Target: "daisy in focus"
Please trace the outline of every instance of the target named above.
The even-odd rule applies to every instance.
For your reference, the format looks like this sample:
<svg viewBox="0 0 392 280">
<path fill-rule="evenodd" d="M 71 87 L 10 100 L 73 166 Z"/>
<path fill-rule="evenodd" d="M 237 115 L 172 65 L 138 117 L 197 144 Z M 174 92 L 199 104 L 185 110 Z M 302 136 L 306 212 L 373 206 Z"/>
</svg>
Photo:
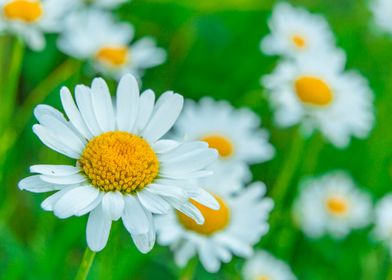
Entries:
<svg viewBox="0 0 392 280">
<path fill-rule="evenodd" d="M 318 52 L 327 51 L 334 48 L 334 37 L 326 21 L 322 16 L 310 14 L 308 11 L 300 8 L 295 8 L 287 3 L 278 3 L 275 7 L 271 18 L 268 23 L 271 33 L 264 38 L 261 43 L 261 48 L 263 52 L 269 55 L 280 55 L 286 57 L 294 57 L 300 54 L 308 52 Z"/>
<path fill-rule="evenodd" d="M 94 251 L 100 251 L 106 246 L 112 222 L 121 219 L 138 249 L 144 253 L 152 249 L 155 241 L 155 228 L 152 214 L 166 214 L 173 207 L 197 224 L 203 224 L 204 218 L 201 212 L 189 199 L 207 208 L 219 209 L 219 203 L 207 192 L 191 184 L 189 180 L 211 174 L 204 168 L 217 158 L 216 151 L 208 148 L 205 142 L 192 142 L 182 143 L 162 138 L 173 125 L 180 114 L 183 104 L 183 96 L 172 92 L 166 92 L 155 102 L 155 93 L 149 89 L 140 95 L 136 79 L 128 73 L 119 82 L 114 105 L 107 85 L 103 79 L 99 78 L 94 79 L 91 87 L 78 85 L 75 90 L 76 105 L 68 88 L 61 88 L 61 102 L 68 120 L 61 112 L 47 105 L 38 105 L 34 113 L 40 124 L 33 125 L 33 131 L 46 146 L 75 160 L 75 165 L 33 165 L 30 169 L 35 175 L 23 179 L 19 184 L 20 189 L 38 193 L 56 191 L 42 202 L 42 208 L 55 214 L 59 218 L 89 214 L 86 231 L 88 246 Z"/>
<path fill-rule="evenodd" d="M 186 102 L 183 114 L 179 119 L 175 126 L 175 132 L 179 138 L 184 137 L 191 140 L 200 140 L 208 143 L 210 147 L 216 149 L 219 154 L 219 160 L 213 167 L 214 172 L 220 178 L 220 174 L 224 175 L 231 174 L 236 177 L 241 179 L 241 183 L 251 180 L 251 175 L 247 164 L 252 164 L 264 162 L 271 159 L 274 155 L 274 149 L 268 141 L 269 133 L 265 130 L 260 128 L 260 120 L 258 116 L 249 109 L 236 109 L 225 101 L 215 101 L 211 98 L 205 97 L 197 103 L 190 100 Z"/>
<path fill-rule="evenodd" d="M 0 7 L 1 11 L 0 16 L 0 33 L 10 33 L 21 37 L 31 49 L 38 51 L 43 49 L 45 46 L 45 33 L 52 33 L 61 31 L 62 27 L 62 19 L 66 12 L 68 12 L 70 8 L 68 1 L 62 0 L 0 0 Z"/>
<path fill-rule="evenodd" d="M 120 79 L 126 73 L 131 73 L 140 78 L 143 74 L 144 70 L 159 65 L 165 61 L 166 55 L 164 50 L 156 47 L 155 41 L 149 37 L 145 37 L 128 46 L 132 39 L 134 31 L 131 25 L 124 23 L 118 23 L 109 12 L 102 11 L 97 9 L 88 9 L 73 13 L 66 18 L 64 31 L 61 35 L 58 41 L 59 48 L 65 53 L 80 60 L 86 60 L 90 62 L 95 71 L 110 76 L 115 79 Z"/>
<path fill-rule="evenodd" d="M 373 14 L 375 23 L 383 30 L 391 35 L 392 35 L 392 2 L 388 0 L 372 0 L 370 3 L 370 7 Z"/>
<path fill-rule="evenodd" d="M 282 261 L 277 259 L 269 253 L 265 251 L 257 251 L 254 255 L 246 261 L 242 270 L 243 279 L 246 280 L 295 280 L 296 278 L 287 264 Z"/>
<path fill-rule="evenodd" d="M 374 234 L 377 239 L 384 242 L 389 248 L 391 254 L 392 256 L 392 193 L 383 198 L 377 203 L 375 211 L 375 225 Z"/>
<path fill-rule="evenodd" d="M 334 172 L 315 179 L 307 179 L 301 183 L 301 194 L 295 203 L 294 212 L 295 217 L 301 226 L 305 234 L 311 237 L 319 237 L 325 234 L 329 234 L 336 238 L 343 238 L 350 233 L 351 230 L 361 228 L 366 226 L 370 223 L 371 215 L 371 200 L 368 194 L 358 189 L 355 185 L 350 176 L 342 172 Z"/>
<path fill-rule="evenodd" d="M 374 125 L 373 102 L 373 95 L 366 79 L 354 72 L 344 72 L 345 56 L 340 50 L 335 50 L 328 53 L 312 53 L 300 56 L 292 60 L 285 60 L 280 63 L 272 74 L 263 77 L 262 83 L 270 92 L 269 97 L 275 112 L 275 120 L 278 126 L 287 127 L 300 123 L 305 134 L 309 134 L 318 129 L 331 143 L 338 147 L 346 147 L 350 142 L 351 137 L 366 138 Z"/>
<path fill-rule="evenodd" d="M 273 201 L 265 196 L 266 189 L 263 183 L 258 182 L 252 184 L 235 195 L 228 195 L 225 185 L 206 186 L 206 188 L 216 199 L 220 205 L 220 210 L 211 210 L 201 205 L 197 202 L 191 200 L 192 204 L 199 209 L 205 218 L 204 224 L 199 225 L 178 211 L 172 211 L 168 215 L 156 217 L 156 222 L 159 245 L 170 246 L 175 255 L 175 261 L 178 266 L 183 267 L 187 264 L 189 260 L 197 254 L 202 264 L 207 271 L 213 273 L 219 271 L 221 264 L 230 262 L 233 254 L 242 257 L 250 257 L 253 251 L 252 246 L 258 242 L 262 236 L 266 234 L 269 228 L 267 221 L 270 212 L 273 207 Z"/>
</svg>

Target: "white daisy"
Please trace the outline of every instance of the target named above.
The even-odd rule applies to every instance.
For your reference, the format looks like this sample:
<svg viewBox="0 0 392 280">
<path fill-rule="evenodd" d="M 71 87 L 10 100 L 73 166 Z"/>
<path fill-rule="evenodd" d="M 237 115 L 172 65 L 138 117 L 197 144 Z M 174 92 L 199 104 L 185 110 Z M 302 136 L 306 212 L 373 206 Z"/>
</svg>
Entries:
<svg viewBox="0 0 392 280">
<path fill-rule="evenodd" d="M 389 0 L 372 0 L 370 6 L 374 16 L 374 19 L 377 25 L 386 32 L 392 35 L 392 2 Z"/>
<path fill-rule="evenodd" d="M 19 188 L 34 192 L 58 191 L 41 203 L 44 210 L 51 211 L 60 218 L 67 218 L 74 215 L 79 216 L 89 213 L 86 233 L 88 246 L 95 251 L 103 249 L 107 242 L 112 222 L 121 219 L 140 251 L 147 252 L 153 247 L 155 240 L 155 232 L 152 214 L 166 214 L 172 207 L 192 218 L 199 224 L 205 222 L 202 213 L 188 200 L 191 199 L 214 209 L 220 208 L 217 201 L 207 192 L 192 185 L 189 180 L 211 174 L 204 168 L 217 158 L 217 153 L 202 142 L 181 143 L 171 140 L 161 139 L 172 126 L 178 117 L 183 106 L 183 97 L 172 92 L 165 92 L 154 105 L 155 95 L 153 91 L 147 90 L 139 96 L 139 90 L 135 78 L 128 74 L 123 77 L 119 83 L 114 107 L 107 85 L 101 77 L 94 79 L 91 88 L 79 84 L 75 90 L 76 105 L 67 87 L 61 89 L 61 99 L 68 121 L 62 113 L 47 105 L 38 105 L 34 113 L 40 124 L 33 125 L 33 131 L 46 146 L 77 161 L 75 166 L 61 165 L 32 165 L 30 171 L 38 174 L 31 176 L 19 182 Z"/>
<path fill-rule="evenodd" d="M 156 218 L 156 222 L 158 237 L 158 242 L 162 245 L 169 245 L 174 252 L 175 256 L 175 262 L 182 267 L 186 265 L 190 258 L 197 254 L 201 262 L 207 271 L 212 272 L 217 272 L 220 268 L 221 262 L 226 263 L 231 261 L 232 254 L 243 257 L 249 257 L 252 253 L 252 246 L 259 241 L 262 236 L 265 235 L 269 228 L 267 221 L 270 212 L 273 206 L 272 200 L 264 197 L 266 189 L 263 183 L 258 182 L 251 185 L 240 192 L 236 195 L 228 195 L 223 185 L 208 186 L 208 190 L 213 194 L 220 204 L 220 209 L 216 211 L 207 208 L 192 200 L 192 202 L 202 213 L 205 218 L 204 224 L 198 225 L 192 220 L 177 211 L 165 216 L 160 216 Z"/>
<path fill-rule="evenodd" d="M 274 149 L 268 141 L 269 136 L 267 131 L 259 128 L 260 124 L 260 120 L 258 116 L 248 109 L 236 109 L 225 101 L 215 101 L 210 98 L 206 97 L 196 103 L 190 100 L 186 102 L 183 114 L 179 119 L 175 126 L 175 132 L 179 137 L 184 136 L 192 140 L 201 140 L 207 142 L 211 148 L 215 148 L 219 153 L 219 161 L 213 168 L 216 173 L 230 174 L 239 173 L 242 181 L 249 181 L 251 176 L 247 165 L 266 161 L 272 158 L 274 154 Z"/>
<path fill-rule="evenodd" d="M 392 193 L 383 198 L 377 203 L 375 211 L 375 225 L 374 234 L 377 239 L 386 243 L 389 249 L 392 256 Z"/>
<path fill-rule="evenodd" d="M 129 46 L 129 44 L 133 37 L 133 28 L 130 24 L 116 22 L 110 13 L 96 9 L 88 9 L 73 13 L 65 19 L 65 29 L 59 38 L 58 45 L 61 50 L 72 57 L 82 60 L 89 60 L 97 72 L 109 75 L 117 80 L 124 74 L 129 72 L 139 77 L 142 75 L 144 70 L 158 65 L 164 62 L 166 55 L 164 50 L 157 48 L 153 39 L 149 37 L 145 37 Z"/>
<path fill-rule="evenodd" d="M 353 229 L 361 228 L 369 224 L 371 215 L 371 200 L 368 194 L 359 190 L 355 185 L 350 176 L 342 172 L 334 172 L 315 179 L 307 179 L 301 183 L 301 193 L 295 204 L 294 213 L 304 232 L 311 237 L 319 237 L 324 234 L 328 233 L 336 238 L 343 238 Z"/>
<path fill-rule="evenodd" d="M 296 278 L 287 264 L 282 261 L 277 259 L 269 253 L 265 251 L 257 251 L 251 258 L 246 261 L 243 267 L 242 274 L 244 280 L 295 280 Z"/>
<path fill-rule="evenodd" d="M 59 32 L 62 28 L 62 19 L 65 13 L 69 11 L 70 7 L 69 3 L 65 0 L 0 0 L 0 32 L 5 32 L 15 34 L 22 37 L 23 39 L 31 49 L 38 50 L 42 50 L 45 46 L 45 40 L 44 33 L 48 33 Z"/>
<path fill-rule="evenodd" d="M 299 54 L 316 51 L 319 53 L 323 51 L 329 50 L 334 48 L 334 37 L 327 22 L 322 16 L 310 14 L 308 11 L 300 8 L 295 8 L 287 3 L 279 3 L 274 8 L 272 16 L 268 23 L 271 33 L 262 40 L 261 44 L 261 48 L 264 53 L 271 55 L 281 55 L 287 57 L 294 57 Z"/>
<path fill-rule="evenodd" d="M 335 145 L 339 147 L 346 147 L 349 143 L 352 135 L 362 139 L 368 135 L 374 123 L 373 106 L 373 96 L 366 80 L 358 74 L 353 72 L 343 72 L 345 57 L 341 51 L 336 50 L 329 53 L 319 54 L 313 53 L 300 56 L 296 59 L 282 61 L 273 73 L 264 77 L 261 81 L 270 92 L 270 100 L 275 110 L 275 120 L 278 125 L 285 127 L 300 123 L 308 134 L 318 128 L 324 136 Z"/>
</svg>

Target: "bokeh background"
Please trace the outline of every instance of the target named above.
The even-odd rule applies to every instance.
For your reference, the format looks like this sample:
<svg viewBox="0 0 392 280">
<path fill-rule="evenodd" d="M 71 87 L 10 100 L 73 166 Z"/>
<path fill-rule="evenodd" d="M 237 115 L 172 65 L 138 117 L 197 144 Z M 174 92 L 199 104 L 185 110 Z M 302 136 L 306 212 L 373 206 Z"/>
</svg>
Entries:
<svg viewBox="0 0 392 280">
<path fill-rule="evenodd" d="M 298 191 L 298 180 L 309 175 L 317 175 L 335 169 L 346 169 L 361 187 L 370 193 L 374 201 L 391 191 L 392 134 L 391 129 L 392 87 L 392 39 L 378 32 L 373 25 L 367 2 L 363 0 L 299 0 L 289 2 L 326 17 L 336 37 L 337 45 L 346 51 L 348 60 L 347 68 L 357 70 L 367 78 L 375 94 L 376 126 L 367 140 L 354 140 L 347 149 L 337 150 L 316 134 L 305 142 L 298 168 L 291 183 L 284 214 L 277 218 L 270 231 L 257 246 L 266 249 L 289 264 L 299 279 L 311 280 L 356 279 L 387 279 L 391 264 L 387 249 L 371 239 L 371 227 L 354 231 L 342 242 L 327 237 L 317 240 L 307 239 L 296 227 L 288 210 Z M 249 107 L 261 117 L 263 124 L 271 133 L 270 140 L 277 150 L 276 158 L 266 163 L 253 166 L 254 180 L 262 180 L 271 188 L 284 170 L 282 166 L 291 149 L 296 129 L 277 129 L 273 124 L 265 90 L 260 86 L 259 78 L 275 69 L 277 58 L 261 54 L 259 47 L 260 39 L 269 33 L 267 22 L 275 2 L 266 0 L 134 0 L 115 12 L 122 20 L 131 22 L 135 27 L 137 38 L 147 35 L 155 37 L 159 45 L 168 51 L 168 60 L 162 65 L 147 71 L 143 81 L 143 89 L 152 88 L 158 93 L 171 89 L 195 100 L 205 96 L 227 100 L 237 107 Z M 56 48 L 56 36 L 48 36 L 48 47 L 41 53 L 25 51 L 17 96 L 1 99 L 0 173 L 0 279 L 72 279 L 76 273 L 85 245 L 85 231 L 86 217 L 75 217 L 60 221 L 52 213 L 41 210 L 40 204 L 47 195 L 22 192 L 17 188 L 17 182 L 28 174 L 28 166 L 38 163 L 73 163 L 68 159 L 50 150 L 40 143 L 31 128 L 34 122 L 32 108 L 40 102 L 60 108 L 59 90 L 62 84 L 72 88 L 79 83 L 91 83 L 89 73 L 82 70 L 82 64 L 63 55 Z M 117 222 L 113 226 L 108 246 L 98 254 L 88 279 L 176 279 L 179 272 L 168 249 L 156 246 L 150 254 L 143 255 L 137 251 L 125 229 Z M 236 258 L 230 264 L 224 265 L 218 274 L 209 274 L 198 264 L 195 279 L 240 279 L 239 273 L 243 260 Z M 3 36 L 0 43 L 12 50 L 13 40 Z M 7 59 L 3 59 L 2 71 L 8 71 Z M 2 58 L 12 56 L 3 47 Z"/>
</svg>

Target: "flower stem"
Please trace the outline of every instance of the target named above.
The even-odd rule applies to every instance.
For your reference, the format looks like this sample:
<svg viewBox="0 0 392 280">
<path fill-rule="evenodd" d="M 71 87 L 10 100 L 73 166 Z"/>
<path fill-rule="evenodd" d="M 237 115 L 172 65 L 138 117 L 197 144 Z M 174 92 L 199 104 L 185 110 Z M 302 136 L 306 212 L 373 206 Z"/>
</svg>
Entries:
<svg viewBox="0 0 392 280">
<path fill-rule="evenodd" d="M 279 176 L 271 192 L 271 197 L 273 197 L 278 207 L 283 203 L 287 195 L 289 185 L 298 167 L 299 162 L 303 151 L 305 141 L 303 139 L 302 134 L 301 136 L 298 130 L 294 133 L 291 149 L 283 166 L 280 171 Z"/>
<path fill-rule="evenodd" d="M 85 250 L 78 272 L 75 278 L 75 280 L 86 280 L 95 257 L 96 253 L 89 249 L 89 247 L 88 246 Z"/>
<path fill-rule="evenodd" d="M 179 279 L 182 280 L 193 280 L 194 278 L 197 265 L 197 260 L 196 258 L 192 258 L 185 267 L 181 270 Z"/>
</svg>

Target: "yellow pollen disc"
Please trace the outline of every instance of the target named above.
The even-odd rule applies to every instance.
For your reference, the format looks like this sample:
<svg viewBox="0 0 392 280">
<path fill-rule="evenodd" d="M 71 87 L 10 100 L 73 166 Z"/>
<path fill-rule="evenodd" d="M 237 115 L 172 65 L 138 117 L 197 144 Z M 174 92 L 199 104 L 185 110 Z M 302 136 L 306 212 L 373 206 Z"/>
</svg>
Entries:
<svg viewBox="0 0 392 280">
<path fill-rule="evenodd" d="M 270 278 L 264 275 L 257 277 L 256 280 L 269 280 Z"/>
<path fill-rule="evenodd" d="M 128 48 L 126 47 L 121 46 L 119 47 L 106 47 L 102 48 L 97 52 L 96 57 L 97 60 L 103 63 L 109 64 L 111 66 L 115 67 L 119 67 L 123 65 L 127 62 L 129 54 Z"/>
<path fill-rule="evenodd" d="M 141 189 L 152 182 L 157 177 L 159 169 L 159 162 L 155 153 L 147 142 L 141 138 L 130 133 L 129 132 L 107 132 L 92 139 L 86 146 L 79 161 L 80 166 L 93 185 L 104 191 L 119 191 L 125 193 L 130 193 Z"/>
<path fill-rule="evenodd" d="M 291 39 L 293 43 L 295 46 L 296 47 L 300 49 L 304 49 L 307 45 L 305 38 L 299 35 L 295 35 L 291 37 Z"/>
<path fill-rule="evenodd" d="M 234 147 L 231 141 L 231 140 L 224 136 L 220 135 L 209 135 L 199 139 L 208 143 L 209 147 L 217 150 L 220 156 L 226 158 L 231 156 L 234 152 Z"/>
<path fill-rule="evenodd" d="M 230 218 L 230 210 L 224 201 L 218 196 L 214 195 L 220 206 L 220 210 L 214 210 L 207 207 L 191 199 L 191 203 L 199 209 L 203 216 L 204 216 L 205 220 L 204 224 L 200 225 L 196 223 L 193 219 L 178 211 L 177 212 L 177 216 L 179 221 L 185 229 L 191 230 L 204 235 L 209 235 L 214 233 L 223 229 L 228 225 Z"/>
<path fill-rule="evenodd" d="M 19 20 L 23 21 L 27 23 L 31 23 L 35 22 L 40 19 L 43 13 L 43 8 L 40 1 L 34 0 L 13 0 L 3 5 L 3 9 L 5 17 L 12 20 Z"/>
<path fill-rule="evenodd" d="M 327 199 L 326 204 L 327 209 L 331 214 L 338 215 L 344 215 L 348 210 L 348 206 L 347 201 L 341 198 L 337 197 L 331 197 Z"/>
<path fill-rule="evenodd" d="M 295 81 L 295 90 L 298 97 L 302 102 L 312 105 L 320 106 L 324 106 L 328 105 L 332 102 L 333 98 L 333 94 L 330 88 L 327 83 L 319 78 L 311 76 L 302 76 Z"/>
</svg>

